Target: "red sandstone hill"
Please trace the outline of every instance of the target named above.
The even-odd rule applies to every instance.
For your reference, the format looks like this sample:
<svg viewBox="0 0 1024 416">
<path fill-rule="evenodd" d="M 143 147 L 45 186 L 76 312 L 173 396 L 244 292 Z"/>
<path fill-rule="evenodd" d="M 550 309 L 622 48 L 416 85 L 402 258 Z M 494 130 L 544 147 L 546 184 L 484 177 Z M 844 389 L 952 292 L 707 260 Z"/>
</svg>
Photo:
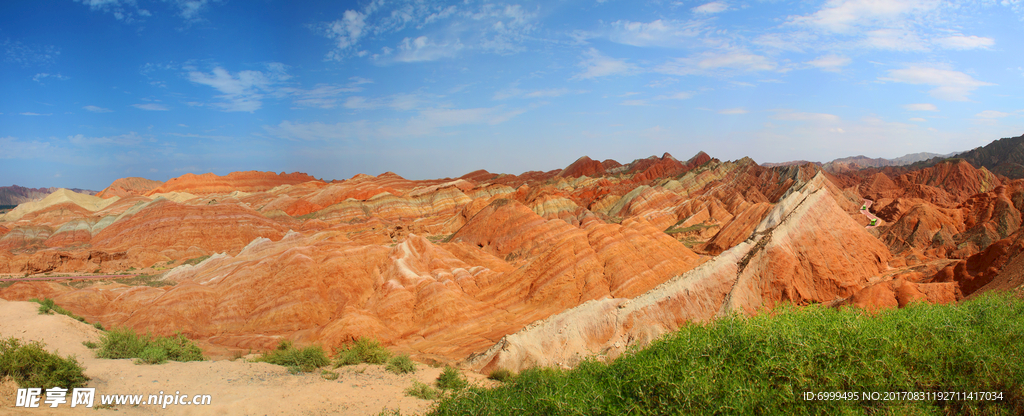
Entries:
<svg viewBox="0 0 1024 416">
<path fill-rule="evenodd" d="M 99 192 L 96 196 L 103 198 L 109 198 L 115 196 L 124 197 L 145 195 L 150 191 L 157 188 L 163 184 L 163 182 L 137 177 L 129 177 L 115 180 L 110 186 Z"/>
<path fill-rule="evenodd" d="M 162 185 L 146 193 L 147 196 L 163 193 L 176 192 L 185 192 L 196 194 L 230 193 L 235 191 L 248 192 L 266 191 L 280 185 L 291 185 L 311 181 L 318 181 L 314 177 L 298 172 L 287 174 L 283 172 L 279 174 L 271 172 L 245 171 L 247 172 L 232 172 L 225 176 L 220 176 L 210 173 L 200 175 L 186 174 L 180 177 L 171 179 Z"/>
<path fill-rule="evenodd" d="M 209 349 L 247 350 L 273 347 L 281 338 L 333 347 L 360 336 L 370 336 L 421 359 L 464 363 L 476 369 L 521 368 L 534 364 L 570 364 L 591 353 L 617 353 L 692 321 L 705 321 L 734 311 L 748 313 L 780 303 L 901 307 L 915 301 L 952 302 L 981 291 L 1019 287 L 1014 271 L 1021 268 L 1024 181 L 1010 181 L 958 160 L 921 169 L 890 167 L 830 174 L 815 164 L 765 167 L 748 158 L 722 162 L 702 152 L 683 162 L 667 153 L 622 164 L 583 157 L 563 169 L 508 175 L 479 170 L 454 179 L 410 180 L 390 172 L 327 183 L 302 173 L 236 172 L 225 176 L 188 174 L 161 184 L 132 177 L 116 181 L 96 198 L 65 191 L 40 203 L 26 204 L 0 224 L 0 274 L 112 272 L 143 268 L 170 283 L 157 287 L 97 283 L 78 288 L 46 282 L 20 282 L 0 290 L 0 298 L 48 297 L 88 320 L 162 334 L 184 333 Z M 874 202 L 869 210 L 883 222 L 871 229 L 861 207 L 865 198 Z M 195 266 L 183 262 L 204 256 L 212 256 Z"/>
</svg>

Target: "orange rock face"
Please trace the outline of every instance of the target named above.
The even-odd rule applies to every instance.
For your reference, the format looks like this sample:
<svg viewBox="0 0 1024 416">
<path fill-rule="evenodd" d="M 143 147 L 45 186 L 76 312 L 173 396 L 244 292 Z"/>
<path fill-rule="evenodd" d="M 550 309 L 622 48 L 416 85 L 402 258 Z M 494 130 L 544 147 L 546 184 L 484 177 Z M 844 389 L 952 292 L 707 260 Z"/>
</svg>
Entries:
<svg viewBox="0 0 1024 416">
<path fill-rule="evenodd" d="M 145 195 L 150 191 L 163 185 L 163 182 L 137 177 L 131 177 L 127 178 L 120 178 L 115 181 L 109 186 L 95 195 L 102 198 L 109 198 L 115 196 L 123 197 L 132 196 L 140 196 Z"/>
<path fill-rule="evenodd" d="M 174 192 L 187 192 L 193 194 L 201 194 L 228 193 L 236 191 L 253 192 L 269 190 L 280 185 L 298 184 L 303 182 L 316 181 L 317 179 L 306 174 L 297 172 L 288 174 L 284 173 L 278 174 L 271 172 L 246 171 L 248 172 L 232 172 L 225 176 L 219 176 L 209 173 L 199 175 L 187 174 L 170 180 L 156 188 L 149 191 L 146 195 Z"/>
<path fill-rule="evenodd" d="M 165 335 L 181 332 L 208 345 L 240 350 L 270 348 L 282 339 L 333 347 L 361 336 L 371 336 L 422 359 L 464 363 L 476 369 L 571 364 L 587 354 L 620 352 L 693 321 L 706 321 L 733 311 L 752 313 L 784 302 L 850 304 L 867 308 L 900 307 L 916 301 L 953 302 L 989 286 L 1014 284 L 1003 269 L 1021 263 L 1021 211 L 1024 206 L 1024 181 L 1009 182 L 963 163 L 945 163 L 919 170 L 888 168 L 828 174 L 815 164 L 763 168 L 747 158 L 724 163 L 701 152 L 685 162 L 666 154 L 622 164 L 583 157 L 564 169 L 507 176 L 479 170 L 455 179 L 409 180 L 391 172 L 326 182 L 301 173 L 243 172 L 181 176 L 162 184 L 133 177 L 116 181 L 95 198 L 64 192 L 36 205 L 26 205 L 0 224 L 0 274 L 111 272 L 145 268 L 170 283 L 161 287 L 96 284 L 78 288 L 47 282 L 21 282 L 0 290 L 3 299 L 49 298 L 87 319 Z M 885 223 L 871 229 L 859 209 L 864 197 L 874 201 L 871 209 Z M 183 262 L 203 256 L 211 256 L 197 265 Z"/>
</svg>

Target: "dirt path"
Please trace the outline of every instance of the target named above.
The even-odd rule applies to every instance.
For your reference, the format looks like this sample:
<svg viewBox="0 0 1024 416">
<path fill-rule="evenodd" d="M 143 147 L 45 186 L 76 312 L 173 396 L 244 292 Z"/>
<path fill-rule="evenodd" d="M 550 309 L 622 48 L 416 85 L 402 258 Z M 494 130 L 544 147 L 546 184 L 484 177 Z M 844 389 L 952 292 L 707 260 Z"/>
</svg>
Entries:
<svg viewBox="0 0 1024 416">
<path fill-rule="evenodd" d="M 871 220 L 876 220 L 875 225 L 870 225 L 870 221 L 866 228 L 875 228 L 881 225 L 883 221 L 869 211 L 873 201 L 864 199 L 860 212 Z"/>
<path fill-rule="evenodd" d="M 385 408 L 399 409 L 403 415 L 420 414 L 428 410 L 432 402 L 407 396 L 403 393 L 415 379 L 430 385 L 443 370 L 418 363 L 414 375 L 396 375 L 384 370 L 382 366 L 361 365 L 335 369 L 341 376 L 336 380 L 325 380 L 317 373 L 291 375 L 284 367 L 263 363 L 246 362 L 242 359 L 232 361 L 174 362 L 158 365 L 136 365 L 129 359 L 113 360 L 95 358 L 94 352 L 82 345 L 83 340 L 99 341 L 101 331 L 62 315 L 38 315 L 38 304 L 27 302 L 13 302 L 0 299 L 0 337 L 5 338 L 13 336 L 26 341 L 35 340 L 45 342 L 46 349 L 65 355 L 74 354 L 85 368 L 85 374 L 91 379 L 87 386 L 97 388 L 94 408 L 72 408 L 66 403 L 53 410 L 40 401 L 42 407 L 33 409 L 14 408 L 16 387 L 12 382 L 0 383 L 0 414 L 57 415 L 81 414 L 90 415 L 375 415 Z M 213 402 L 207 406 L 139 406 L 123 405 L 110 409 L 96 409 L 101 394 L 142 394 L 145 400 L 161 391 L 167 394 L 210 394 Z M 484 383 L 488 381 L 478 374 L 466 374 L 472 383 Z"/>
</svg>

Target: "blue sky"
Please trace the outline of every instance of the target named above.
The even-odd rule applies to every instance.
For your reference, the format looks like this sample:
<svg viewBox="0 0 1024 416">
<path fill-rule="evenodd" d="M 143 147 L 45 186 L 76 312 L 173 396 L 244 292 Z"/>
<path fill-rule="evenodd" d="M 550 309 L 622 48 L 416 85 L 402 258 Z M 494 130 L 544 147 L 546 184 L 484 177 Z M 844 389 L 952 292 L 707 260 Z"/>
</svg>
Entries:
<svg viewBox="0 0 1024 416">
<path fill-rule="evenodd" d="M 25 0 L 0 3 L 0 184 L 102 188 L 118 177 L 140 176 L 163 181 L 189 172 L 225 174 L 237 170 L 302 171 L 328 180 L 391 171 L 412 179 L 456 177 L 479 168 L 509 173 L 562 168 L 581 156 L 626 161 L 667 152 L 684 159 L 701 150 L 726 161 L 748 156 L 759 162 L 832 159 L 846 156 L 895 157 L 921 151 L 944 153 L 969 149 L 1024 132 L 1024 1 L 840 0 L 818 1 L 529 1 L 513 2 L 193 0 Z"/>
</svg>

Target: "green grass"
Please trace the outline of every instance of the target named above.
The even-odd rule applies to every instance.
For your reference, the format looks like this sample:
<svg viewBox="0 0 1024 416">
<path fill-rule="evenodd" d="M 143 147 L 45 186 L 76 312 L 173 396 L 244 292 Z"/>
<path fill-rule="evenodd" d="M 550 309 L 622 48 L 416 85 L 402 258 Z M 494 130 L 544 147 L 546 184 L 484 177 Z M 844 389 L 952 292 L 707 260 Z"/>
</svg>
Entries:
<svg viewBox="0 0 1024 416">
<path fill-rule="evenodd" d="M 681 228 L 673 228 L 674 226 L 667 229 L 664 232 L 668 234 L 687 233 L 691 232 L 698 231 L 709 228 L 717 227 L 720 225 L 714 224 L 698 224 L 687 227 Z"/>
<path fill-rule="evenodd" d="M 137 358 L 136 363 L 159 364 L 168 361 L 204 361 L 202 351 L 191 341 L 180 334 L 172 337 L 156 337 L 151 335 L 141 336 L 128 328 L 114 328 L 102 335 L 96 357 L 110 359 Z"/>
<path fill-rule="evenodd" d="M 501 382 L 505 382 L 509 381 L 513 378 L 515 374 L 509 370 L 504 368 L 500 368 L 493 371 L 488 375 L 488 379 L 489 379 Z"/>
<path fill-rule="evenodd" d="M 328 358 L 322 347 L 315 345 L 308 346 L 303 348 L 296 348 L 289 340 L 284 340 L 279 343 L 276 349 L 267 352 L 254 360 L 288 367 L 290 371 L 294 373 L 305 372 L 311 372 L 330 363 Z"/>
<path fill-rule="evenodd" d="M 87 322 L 84 318 L 77 315 L 55 304 L 54 299 L 47 298 L 41 299 L 33 298 L 28 301 L 40 304 L 39 309 L 38 307 L 39 314 L 52 314 L 56 313 L 70 317 L 81 322 Z"/>
<path fill-rule="evenodd" d="M 74 356 L 63 357 L 46 351 L 41 343 L 37 342 L 25 343 L 17 338 L 11 337 L 0 341 L 0 378 L 9 376 L 17 382 L 21 388 L 40 388 L 47 389 L 55 387 L 70 389 L 84 386 L 89 379 L 83 375 L 83 369 Z"/>
<path fill-rule="evenodd" d="M 800 309 L 788 306 L 753 317 L 731 316 L 706 325 L 689 325 L 652 343 L 646 349 L 627 352 L 610 363 L 588 360 L 571 370 L 540 368 L 525 370 L 493 390 L 476 387 L 440 401 L 432 415 L 600 415 L 727 414 L 949 414 L 1024 415 L 1024 301 L 1007 295 L 988 295 L 953 306 L 915 304 L 906 308 L 870 314 L 851 308 L 835 309 L 814 305 Z M 855 400 L 839 401 L 804 401 L 803 394 L 807 392 L 904 392 L 986 391 L 1003 392 L 1002 401 L 938 400 L 908 401 Z"/>
<path fill-rule="evenodd" d="M 458 370 L 455 368 L 447 365 L 438 377 L 436 382 L 437 387 L 442 390 L 460 390 L 467 387 L 468 383 Z"/>
<path fill-rule="evenodd" d="M 391 356 L 391 352 L 382 346 L 378 341 L 361 337 L 354 342 L 345 346 L 338 348 L 335 352 L 335 368 L 346 365 L 353 365 L 362 363 L 377 364 L 385 364 Z"/>
<path fill-rule="evenodd" d="M 114 279 L 115 282 L 130 286 L 149 286 L 153 287 L 172 286 L 177 283 L 171 281 L 161 280 L 163 274 L 157 274 L 153 275 L 149 274 L 140 274 L 135 276 L 126 278 Z"/>
<path fill-rule="evenodd" d="M 182 264 L 193 265 L 193 266 L 198 264 L 212 256 L 208 255 L 185 260 Z"/>
<path fill-rule="evenodd" d="M 426 400 L 434 400 L 440 396 L 440 392 L 436 389 L 428 385 L 417 380 L 414 380 L 412 386 L 405 390 L 406 395 Z"/>
<path fill-rule="evenodd" d="M 407 354 L 403 354 L 391 358 L 386 366 L 386 370 L 398 374 L 414 373 L 417 370 L 415 364 Z"/>
</svg>

